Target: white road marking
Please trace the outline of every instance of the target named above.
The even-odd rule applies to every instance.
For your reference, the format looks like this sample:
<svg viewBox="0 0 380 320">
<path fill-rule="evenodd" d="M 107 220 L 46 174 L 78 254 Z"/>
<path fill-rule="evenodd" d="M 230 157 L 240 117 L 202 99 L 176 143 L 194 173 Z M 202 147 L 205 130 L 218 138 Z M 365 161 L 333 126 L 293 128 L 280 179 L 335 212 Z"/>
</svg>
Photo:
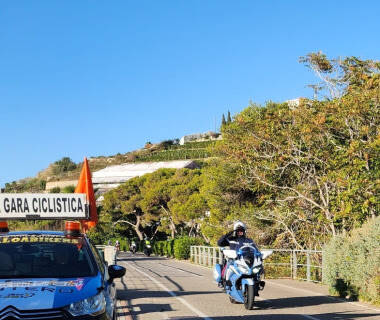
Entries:
<svg viewBox="0 0 380 320">
<path fill-rule="evenodd" d="M 148 278 L 158 286 L 169 293 L 172 296 L 178 300 L 184 305 L 200 317 L 204 319 L 205 320 L 211 320 L 213 319 L 209 317 L 194 307 L 185 300 L 183 298 L 179 297 L 173 292 L 170 290 L 163 284 L 158 281 L 157 280 L 146 273 L 134 267 L 129 263 L 125 262 L 126 266 L 127 265 L 136 271 L 144 275 Z"/>
</svg>

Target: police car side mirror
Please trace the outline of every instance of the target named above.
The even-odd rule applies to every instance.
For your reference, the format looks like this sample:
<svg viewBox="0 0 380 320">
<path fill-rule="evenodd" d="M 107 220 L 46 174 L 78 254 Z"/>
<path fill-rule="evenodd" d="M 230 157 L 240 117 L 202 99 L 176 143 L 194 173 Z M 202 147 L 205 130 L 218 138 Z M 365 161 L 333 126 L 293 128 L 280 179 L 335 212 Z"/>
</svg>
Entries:
<svg viewBox="0 0 380 320">
<path fill-rule="evenodd" d="M 124 267 L 117 265 L 110 265 L 108 268 L 108 273 L 111 281 L 116 278 L 120 278 L 124 276 L 126 272 L 126 270 Z"/>
</svg>

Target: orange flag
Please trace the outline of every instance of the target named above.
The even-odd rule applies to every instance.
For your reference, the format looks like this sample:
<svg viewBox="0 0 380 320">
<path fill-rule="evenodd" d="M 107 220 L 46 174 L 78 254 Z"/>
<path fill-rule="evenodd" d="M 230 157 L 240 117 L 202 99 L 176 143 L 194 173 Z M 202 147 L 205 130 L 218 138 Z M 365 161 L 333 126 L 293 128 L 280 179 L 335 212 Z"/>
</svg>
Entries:
<svg viewBox="0 0 380 320">
<path fill-rule="evenodd" d="M 97 211 L 95 198 L 92 181 L 90 169 L 88 163 L 87 158 L 84 158 L 84 162 L 78 183 L 75 190 L 75 193 L 85 193 L 89 206 L 90 215 L 89 216 L 89 221 L 81 220 L 82 224 L 83 232 L 87 232 L 90 228 L 95 227 L 98 221 Z"/>
</svg>

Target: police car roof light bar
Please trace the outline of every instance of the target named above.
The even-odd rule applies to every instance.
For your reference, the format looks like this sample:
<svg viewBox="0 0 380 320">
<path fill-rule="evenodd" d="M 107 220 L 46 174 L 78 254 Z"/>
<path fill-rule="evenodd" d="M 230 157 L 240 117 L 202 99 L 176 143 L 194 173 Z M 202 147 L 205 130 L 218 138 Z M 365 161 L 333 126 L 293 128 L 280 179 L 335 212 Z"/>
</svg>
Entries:
<svg viewBox="0 0 380 320">
<path fill-rule="evenodd" d="M 10 232 L 9 231 L 8 223 L 5 221 L 0 221 L 0 233 Z"/>
<path fill-rule="evenodd" d="M 74 237 L 81 236 L 81 223 L 78 221 L 66 221 L 65 224 L 65 235 L 68 236 Z"/>
</svg>

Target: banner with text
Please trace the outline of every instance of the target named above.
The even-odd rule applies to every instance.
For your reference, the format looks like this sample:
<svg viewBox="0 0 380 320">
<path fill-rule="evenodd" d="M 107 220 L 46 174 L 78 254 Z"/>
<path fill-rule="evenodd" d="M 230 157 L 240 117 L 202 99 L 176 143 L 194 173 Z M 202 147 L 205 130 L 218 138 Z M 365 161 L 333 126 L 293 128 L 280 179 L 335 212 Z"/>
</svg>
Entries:
<svg viewBox="0 0 380 320">
<path fill-rule="evenodd" d="M 2 193 L 0 196 L 0 220 L 11 219 L 65 219 L 69 218 L 80 219 L 87 219 L 89 211 L 88 204 L 86 200 L 86 194 L 34 194 L 20 193 L 22 194 L 8 194 Z"/>
</svg>

